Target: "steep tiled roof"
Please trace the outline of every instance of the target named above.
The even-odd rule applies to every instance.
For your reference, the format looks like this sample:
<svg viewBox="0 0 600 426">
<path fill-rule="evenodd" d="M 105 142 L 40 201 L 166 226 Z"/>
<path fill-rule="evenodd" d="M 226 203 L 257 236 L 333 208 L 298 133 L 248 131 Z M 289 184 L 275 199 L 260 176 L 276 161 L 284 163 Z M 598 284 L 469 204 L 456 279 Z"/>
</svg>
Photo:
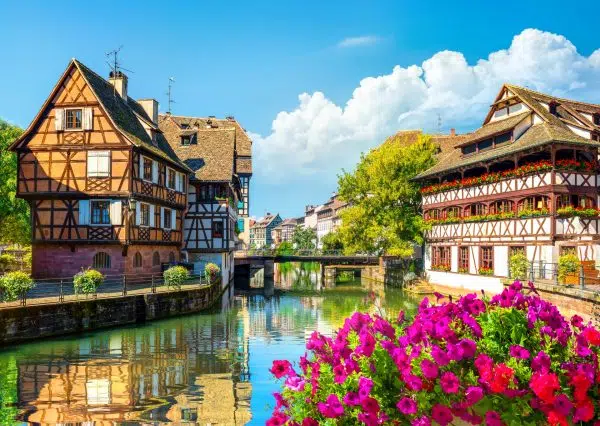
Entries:
<svg viewBox="0 0 600 426">
<path fill-rule="evenodd" d="M 153 123 L 142 107 L 134 100 L 128 97 L 127 102 L 122 98 L 114 93 L 114 87 L 108 82 L 78 60 L 74 59 L 73 61 L 108 114 L 119 130 L 135 145 L 143 148 L 183 168 L 188 169 L 177 157 L 171 148 L 165 142 L 164 138 L 157 138 L 156 144 L 152 144 L 152 140 L 140 122 L 136 114 L 140 115 L 146 122 Z"/>
<path fill-rule="evenodd" d="M 268 215 L 261 219 L 256 221 L 252 226 L 254 228 L 264 227 L 265 228 L 269 226 L 278 216 L 277 214 L 275 215 Z"/>
<path fill-rule="evenodd" d="M 192 133 L 197 129 L 232 129 L 234 132 L 234 143 L 236 155 L 236 174 L 252 174 L 252 163 L 251 159 L 252 153 L 252 142 L 246 132 L 236 120 L 232 118 L 220 119 L 213 117 L 191 117 L 187 116 L 171 115 L 172 119 L 181 126 L 182 130 L 187 130 Z M 166 117 L 166 115 L 159 115 L 159 125 L 162 118 Z"/>
<path fill-rule="evenodd" d="M 231 181 L 234 174 L 234 146 L 235 130 L 231 128 L 204 128 L 193 130 L 196 135 L 196 142 L 185 146 L 181 145 L 181 136 L 190 134 L 190 129 L 182 129 L 176 119 L 169 115 L 159 115 L 159 126 L 167 142 L 179 158 L 193 170 L 196 179 L 204 181 Z"/>
<path fill-rule="evenodd" d="M 501 93 L 506 89 L 513 93 L 510 97 L 497 100 L 495 104 L 510 101 L 521 101 L 532 110 L 494 121 L 488 121 L 492 114 L 493 108 L 489 113 L 484 125 L 445 152 L 438 156 L 438 162 L 433 167 L 418 175 L 415 179 L 424 179 L 440 173 L 455 170 L 459 168 L 493 160 L 544 145 L 556 142 L 573 145 L 583 145 L 600 147 L 600 142 L 585 138 L 573 132 L 568 126 L 573 125 L 589 130 L 600 129 L 588 120 L 582 113 L 600 113 L 600 105 L 591 104 L 557 98 L 517 86 L 505 84 Z M 505 131 L 512 129 L 523 121 L 531 118 L 533 113 L 541 118 L 541 122 L 532 125 L 514 141 L 500 147 L 469 155 L 462 155 L 460 147 L 470 142 L 474 142 Z M 542 103 L 549 104 L 556 103 L 556 115 L 551 113 Z"/>
</svg>

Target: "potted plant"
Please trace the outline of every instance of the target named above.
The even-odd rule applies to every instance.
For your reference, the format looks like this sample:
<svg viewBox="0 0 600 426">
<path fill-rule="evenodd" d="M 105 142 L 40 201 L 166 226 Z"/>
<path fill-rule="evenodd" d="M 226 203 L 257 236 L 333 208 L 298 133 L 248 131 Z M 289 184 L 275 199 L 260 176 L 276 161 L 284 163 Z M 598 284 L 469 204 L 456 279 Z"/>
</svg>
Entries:
<svg viewBox="0 0 600 426">
<path fill-rule="evenodd" d="M 221 271 L 218 265 L 217 265 L 213 263 L 208 263 L 205 267 L 205 277 L 208 282 L 211 283 L 215 282 L 217 278 L 218 278 Z"/>
<path fill-rule="evenodd" d="M 81 294 L 89 295 L 90 294 L 95 294 L 98 288 L 104 281 L 104 275 L 98 271 L 94 269 L 88 268 L 87 270 L 83 270 L 75 275 L 73 278 L 74 291 L 76 295 Z"/>
<path fill-rule="evenodd" d="M 570 252 L 562 255 L 559 257 L 558 268 L 558 278 L 560 283 L 567 284 L 578 284 L 579 280 L 579 273 L 580 262 L 578 256 L 574 253 Z"/>
</svg>

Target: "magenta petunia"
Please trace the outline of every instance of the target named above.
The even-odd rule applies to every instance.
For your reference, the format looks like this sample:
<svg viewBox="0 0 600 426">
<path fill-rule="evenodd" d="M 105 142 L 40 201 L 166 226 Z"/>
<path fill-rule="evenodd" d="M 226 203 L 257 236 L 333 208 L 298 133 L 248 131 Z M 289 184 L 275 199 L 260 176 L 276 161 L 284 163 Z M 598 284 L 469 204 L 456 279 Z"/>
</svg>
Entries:
<svg viewBox="0 0 600 426">
<path fill-rule="evenodd" d="M 442 389 L 445 393 L 452 394 L 458 393 L 460 384 L 458 377 L 453 373 L 449 371 L 443 373 L 440 379 L 440 385 Z"/>
<path fill-rule="evenodd" d="M 437 365 L 435 363 L 428 359 L 423 359 L 421 362 L 420 367 L 424 377 L 431 380 L 437 378 L 437 377 L 439 373 L 439 369 Z"/>
<path fill-rule="evenodd" d="M 325 403 L 319 402 L 317 405 L 319 411 L 324 417 L 331 418 L 336 418 L 341 416 L 344 412 L 344 408 L 339 399 L 337 395 L 331 393 L 327 398 Z"/>
<path fill-rule="evenodd" d="M 502 421 L 500 414 L 495 411 L 489 410 L 485 415 L 486 426 L 503 426 L 504 424 Z"/>
<path fill-rule="evenodd" d="M 417 411 L 417 403 L 413 399 L 406 397 L 402 397 L 399 402 L 395 405 L 401 413 L 408 415 L 415 414 Z"/>
<path fill-rule="evenodd" d="M 278 379 L 293 372 L 292 366 L 290 362 L 286 360 L 274 360 L 271 368 L 269 371 Z"/>
<path fill-rule="evenodd" d="M 348 392 L 343 398 L 344 405 L 345 404 L 349 406 L 355 406 L 360 404 L 360 398 L 358 393 L 354 392 Z"/>
<path fill-rule="evenodd" d="M 363 398 L 361 402 L 361 406 L 364 412 L 366 412 L 374 414 L 378 414 L 380 410 L 380 406 L 377 400 L 371 397 L 366 397 L 368 398 Z"/>
<path fill-rule="evenodd" d="M 475 404 L 480 401 L 483 397 L 484 396 L 484 392 L 482 388 L 478 386 L 470 386 L 466 389 L 465 394 L 465 401 L 468 406 L 471 406 Z"/>
<path fill-rule="evenodd" d="M 511 345 L 509 351 L 510 356 L 520 359 L 527 359 L 530 357 L 530 353 L 527 349 L 522 346 L 518 345 Z"/>
<path fill-rule="evenodd" d="M 432 409 L 431 416 L 433 420 L 437 422 L 441 426 L 447 426 L 453 419 L 453 415 L 450 409 L 443 405 L 439 404 L 435 404 Z"/>
</svg>

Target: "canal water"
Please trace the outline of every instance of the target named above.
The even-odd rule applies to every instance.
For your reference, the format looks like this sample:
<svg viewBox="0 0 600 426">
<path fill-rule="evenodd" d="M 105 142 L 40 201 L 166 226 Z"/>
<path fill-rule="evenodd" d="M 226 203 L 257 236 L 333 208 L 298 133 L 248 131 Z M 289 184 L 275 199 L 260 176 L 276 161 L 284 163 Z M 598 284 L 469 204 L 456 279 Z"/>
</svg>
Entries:
<svg viewBox="0 0 600 426">
<path fill-rule="evenodd" d="M 221 303 L 210 312 L 135 326 L 42 341 L 3 349 L 0 353 L 0 424 L 68 424 L 100 425 L 174 422 L 178 424 L 263 425 L 269 416 L 273 402 L 272 395 L 279 387 L 268 371 L 274 358 L 296 360 L 304 353 L 305 339 L 316 329 L 330 336 L 353 311 L 378 312 L 395 317 L 400 310 L 414 311 L 418 302 L 397 289 L 347 275 L 334 282 L 322 282 L 319 263 L 289 263 L 276 266 L 274 280 L 265 280 L 261 270 L 254 271 L 250 282 L 237 282 L 223 297 Z"/>
</svg>

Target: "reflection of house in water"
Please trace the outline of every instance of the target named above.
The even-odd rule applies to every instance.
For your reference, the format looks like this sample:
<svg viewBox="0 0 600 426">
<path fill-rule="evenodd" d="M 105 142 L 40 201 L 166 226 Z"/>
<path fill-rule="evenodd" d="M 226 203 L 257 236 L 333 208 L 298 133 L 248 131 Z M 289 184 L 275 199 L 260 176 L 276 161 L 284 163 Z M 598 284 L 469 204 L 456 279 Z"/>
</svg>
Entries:
<svg viewBox="0 0 600 426">
<path fill-rule="evenodd" d="M 249 402 L 251 391 L 249 382 L 247 343 L 239 340 L 245 323 L 214 317 L 191 317 L 164 323 L 158 326 L 119 330 L 54 346 L 49 355 L 38 355 L 35 362 L 21 362 L 18 366 L 19 372 L 18 393 L 22 420 L 44 424 L 69 423 L 88 423 L 96 426 L 131 420 L 158 422 L 194 422 L 220 424 L 244 424 L 250 420 Z"/>
</svg>

